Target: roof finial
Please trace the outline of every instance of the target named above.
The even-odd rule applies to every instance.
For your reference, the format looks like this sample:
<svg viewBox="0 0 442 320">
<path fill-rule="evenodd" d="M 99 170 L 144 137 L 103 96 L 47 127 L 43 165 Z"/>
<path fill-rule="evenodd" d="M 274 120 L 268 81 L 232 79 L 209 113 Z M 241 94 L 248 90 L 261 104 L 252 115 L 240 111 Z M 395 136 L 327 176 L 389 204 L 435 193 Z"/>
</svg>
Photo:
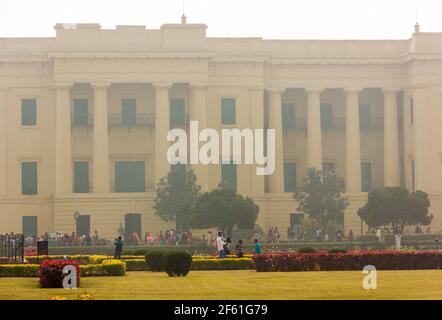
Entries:
<svg viewBox="0 0 442 320">
<path fill-rule="evenodd" d="M 418 22 L 418 12 L 416 9 L 416 20 L 415 29 L 415 33 L 419 33 L 420 31 L 420 26 Z"/>
<path fill-rule="evenodd" d="M 185 11 L 185 4 L 183 0 L 183 13 L 181 18 L 181 22 L 182 24 L 186 24 L 187 16 L 186 18 Z"/>
</svg>

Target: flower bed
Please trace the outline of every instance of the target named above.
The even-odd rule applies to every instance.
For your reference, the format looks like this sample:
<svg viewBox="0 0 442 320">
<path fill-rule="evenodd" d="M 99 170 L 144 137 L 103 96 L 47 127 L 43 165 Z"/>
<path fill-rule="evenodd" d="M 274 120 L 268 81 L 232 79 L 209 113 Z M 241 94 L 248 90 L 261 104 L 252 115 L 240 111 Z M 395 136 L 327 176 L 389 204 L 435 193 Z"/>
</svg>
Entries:
<svg viewBox="0 0 442 320">
<path fill-rule="evenodd" d="M 191 270 L 248 270 L 254 268 L 253 261 L 251 258 L 234 258 L 216 259 L 210 258 L 212 259 L 193 259 L 192 261 Z"/>
<path fill-rule="evenodd" d="M 74 266 L 77 272 L 76 276 L 77 280 L 76 282 L 78 287 L 80 287 L 80 270 L 78 261 L 74 260 L 45 260 L 40 266 L 39 272 L 40 280 L 40 288 L 63 288 L 63 278 L 66 276 L 62 273 L 65 266 Z"/>
<path fill-rule="evenodd" d="M 442 251 L 404 251 L 385 250 L 381 251 L 352 251 L 344 253 L 327 253 L 323 252 L 315 253 L 266 254 L 261 255 L 257 255 L 253 258 L 255 267 L 258 272 L 293 271 L 326 271 L 349 270 L 362 270 L 363 266 L 370 265 L 375 266 L 377 270 L 410 270 L 433 269 L 438 269 L 442 268 Z"/>
</svg>

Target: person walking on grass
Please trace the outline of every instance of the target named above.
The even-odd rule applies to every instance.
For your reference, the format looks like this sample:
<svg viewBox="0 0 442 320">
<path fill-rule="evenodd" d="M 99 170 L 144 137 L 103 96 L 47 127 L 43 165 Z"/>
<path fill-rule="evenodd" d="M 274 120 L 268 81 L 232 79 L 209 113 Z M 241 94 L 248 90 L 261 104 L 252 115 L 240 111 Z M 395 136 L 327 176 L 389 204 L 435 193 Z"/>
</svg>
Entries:
<svg viewBox="0 0 442 320">
<path fill-rule="evenodd" d="M 238 258 L 242 258 L 244 257 L 243 246 L 242 248 L 243 244 L 243 241 L 241 240 L 239 240 L 238 243 L 235 248 L 236 254 Z"/>
<path fill-rule="evenodd" d="M 114 243 L 115 247 L 115 251 L 114 258 L 117 259 L 121 259 L 121 257 L 123 249 L 124 241 L 123 241 L 121 236 L 118 236 L 117 240 L 116 238 Z"/>
<path fill-rule="evenodd" d="M 260 254 L 262 253 L 262 249 L 261 244 L 260 244 L 258 239 L 256 239 L 254 240 L 255 244 L 255 251 L 254 249 L 255 254 Z"/>
<path fill-rule="evenodd" d="M 224 245 L 226 245 L 226 243 L 223 237 L 223 234 L 220 230 L 216 239 L 217 248 L 219 255 L 220 258 L 225 258 L 226 256 L 226 254 L 224 249 Z"/>
</svg>

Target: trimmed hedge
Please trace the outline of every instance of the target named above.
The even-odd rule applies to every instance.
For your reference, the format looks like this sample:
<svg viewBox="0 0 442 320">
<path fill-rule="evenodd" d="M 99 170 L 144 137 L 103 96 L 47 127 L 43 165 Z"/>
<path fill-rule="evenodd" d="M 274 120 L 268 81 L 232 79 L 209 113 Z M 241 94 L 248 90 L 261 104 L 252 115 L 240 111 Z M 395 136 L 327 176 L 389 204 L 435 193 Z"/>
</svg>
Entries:
<svg viewBox="0 0 442 320">
<path fill-rule="evenodd" d="M 40 266 L 37 264 L 6 264 L 4 265 L 0 265 L 0 278 L 3 277 L 38 277 L 39 269 Z"/>
<path fill-rule="evenodd" d="M 40 288 L 63 288 L 63 280 L 65 276 L 63 273 L 64 266 L 74 266 L 77 272 L 76 279 L 77 277 L 77 286 L 80 287 L 80 270 L 78 261 L 74 260 L 45 260 L 40 266 L 39 272 L 40 280 Z"/>
<path fill-rule="evenodd" d="M 182 251 L 177 251 L 175 252 L 166 252 L 163 257 L 163 265 L 166 272 L 170 277 L 185 277 L 189 272 L 191 267 L 192 261 L 192 256 L 188 252 Z"/>
<path fill-rule="evenodd" d="M 161 272 L 165 270 L 164 268 L 164 264 L 163 259 L 166 252 L 162 250 L 152 250 L 147 253 L 145 257 L 145 260 L 149 269 L 154 272 Z"/>
<path fill-rule="evenodd" d="M 362 270 L 363 266 L 370 265 L 375 266 L 377 270 L 413 270 L 436 269 L 442 268 L 442 251 L 401 251 L 385 250 L 383 251 L 355 251 L 344 253 L 310 253 L 302 254 L 298 253 L 288 254 L 268 254 L 258 255 L 254 257 L 254 261 L 255 269 L 259 272 L 276 272 L 281 271 L 285 272 L 294 271 L 327 271 L 350 270 Z"/>
<path fill-rule="evenodd" d="M 253 260 L 250 258 L 227 258 L 223 259 L 193 259 L 192 261 L 191 270 L 249 270 L 254 268 Z"/>
<path fill-rule="evenodd" d="M 81 264 L 89 264 L 90 262 L 90 257 L 92 256 L 86 255 L 51 255 L 47 256 L 40 256 L 37 260 L 37 256 L 26 256 L 25 258 L 29 264 L 38 264 L 43 262 L 47 260 L 75 260 L 79 262 Z"/>
<path fill-rule="evenodd" d="M 126 267 L 126 262 L 118 260 L 108 259 L 99 264 L 79 265 L 80 271 L 81 276 L 85 277 L 96 276 L 121 276 L 125 275 Z M 0 277 L 39 277 L 40 265 L 36 264 L 7 264 L 5 265 L 0 265 Z M 65 262 L 70 260 L 60 260 Z M 144 263 L 144 259 L 140 261 Z M 74 263 L 78 263 L 76 260 Z"/>
</svg>

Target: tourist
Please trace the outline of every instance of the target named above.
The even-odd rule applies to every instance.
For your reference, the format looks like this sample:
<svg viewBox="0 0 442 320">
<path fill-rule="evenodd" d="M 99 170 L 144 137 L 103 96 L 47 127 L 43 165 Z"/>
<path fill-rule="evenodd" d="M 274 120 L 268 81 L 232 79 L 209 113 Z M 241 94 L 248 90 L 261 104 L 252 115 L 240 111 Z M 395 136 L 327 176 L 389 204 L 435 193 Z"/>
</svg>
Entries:
<svg viewBox="0 0 442 320">
<path fill-rule="evenodd" d="M 256 239 L 254 240 L 255 244 L 255 251 L 254 249 L 255 254 L 260 254 L 262 253 L 262 249 L 261 244 L 260 244 L 258 239 Z"/>
<path fill-rule="evenodd" d="M 224 252 L 227 257 L 230 253 L 230 249 L 231 239 L 229 238 L 227 238 L 223 247 L 224 247 Z"/>
<path fill-rule="evenodd" d="M 223 234 L 220 230 L 216 239 L 217 248 L 219 255 L 220 258 L 225 258 L 226 256 L 224 249 L 225 242 L 223 236 Z"/>
<path fill-rule="evenodd" d="M 431 234 L 432 232 L 430 228 L 430 226 L 428 226 L 425 232 L 425 234 Z"/>
<path fill-rule="evenodd" d="M 238 243 L 235 248 L 236 254 L 238 258 L 242 258 L 244 257 L 243 246 L 242 248 L 243 242 L 242 240 L 239 240 Z"/>
<path fill-rule="evenodd" d="M 423 231 L 418 224 L 415 229 L 415 234 L 422 234 L 423 232 Z"/>
<path fill-rule="evenodd" d="M 339 229 L 336 233 L 336 241 L 340 242 L 341 240 L 342 242 L 342 237 L 343 235 L 341 231 Z"/>
<path fill-rule="evenodd" d="M 348 240 L 351 242 L 355 241 L 354 240 L 354 234 L 352 230 L 349 230 L 348 236 Z"/>
<path fill-rule="evenodd" d="M 115 247 L 115 251 L 114 258 L 117 259 L 121 259 L 122 251 L 123 251 L 123 247 L 124 243 L 121 236 L 118 236 L 117 240 L 116 238 L 114 243 Z"/>
<path fill-rule="evenodd" d="M 319 242 L 322 240 L 322 230 L 319 228 L 318 228 L 315 233 L 316 241 Z"/>
</svg>

